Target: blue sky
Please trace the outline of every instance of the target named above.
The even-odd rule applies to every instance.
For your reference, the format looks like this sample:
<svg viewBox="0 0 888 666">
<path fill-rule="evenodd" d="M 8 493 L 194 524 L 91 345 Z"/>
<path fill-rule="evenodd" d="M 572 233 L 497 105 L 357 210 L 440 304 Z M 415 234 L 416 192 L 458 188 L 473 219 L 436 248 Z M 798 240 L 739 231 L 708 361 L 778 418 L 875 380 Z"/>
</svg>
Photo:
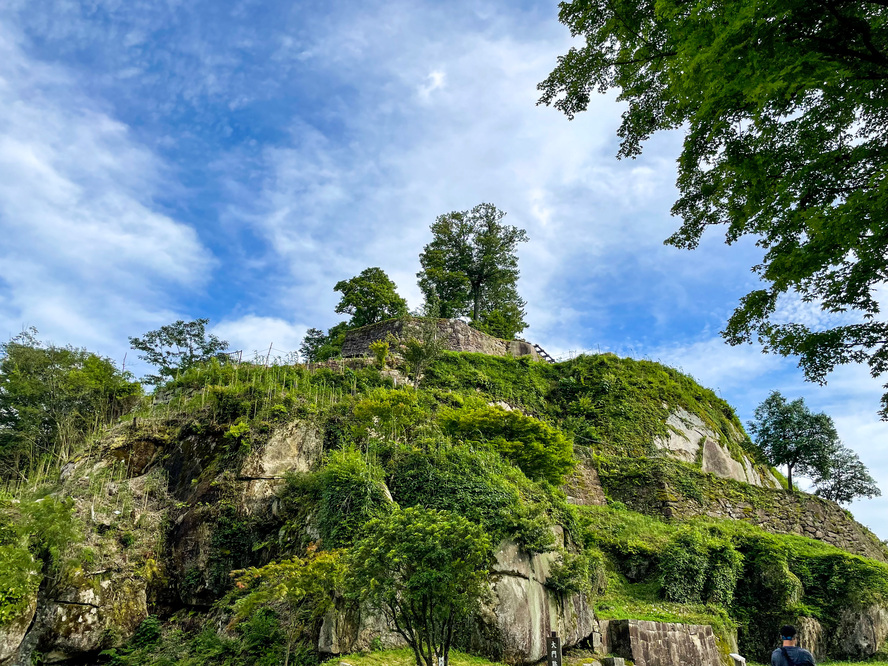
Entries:
<svg viewBox="0 0 888 666">
<path fill-rule="evenodd" d="M 5 336 L 34 325 L 45 340 L 88 347 L 122 362 L 130 337 L 179 318 L 210 317 L 217 332 L 239 350 L 295 350 L 307 326 L 327 327 L 336 322 L 334 283 L 372 265 L 384 268 L 413 307 L 419 306 L 418 257 L 436 215 L 490 201 L 508 213 L 506 221 L 526 229 L 532 241 L 520 248 L 521 292 L 528 302 L 528 337 L 556 355 L 578 350 L 608 350 L 679 366 L 736 406 L 744 422 L 773 388 L 832 415 L 846 444 L 856 450 L 888 494 L 888 425 L 876 419 L 881 386 L 859 367 L 842 368 L 825 387 L 806 384 L 792 360 L 762 355 L 755 346 L 728 348 L 717 335 L 738 298 L 757 283 L 749 270 L 760 254 L 748 240 L 729 247 L 713 233 L 692 253 L 661 244 L 679 225 L 670 215 L 680 134 L 657 135 L 637 160 L 616 161 L 621 106 L 612 95 L 598 96 L 574 122 L 536 103 L 536 87 L 572 43 L 553 2 L 355 2 L 309 3 L 154 0 L 5 0 L 0 11 L 0 317 Z M 888 539 L 888 498 L 854 503 L 855 516 Z M 821 315 L 805 305 L 786 308 L 793 317 L 816 324 Z"/>
</svg>

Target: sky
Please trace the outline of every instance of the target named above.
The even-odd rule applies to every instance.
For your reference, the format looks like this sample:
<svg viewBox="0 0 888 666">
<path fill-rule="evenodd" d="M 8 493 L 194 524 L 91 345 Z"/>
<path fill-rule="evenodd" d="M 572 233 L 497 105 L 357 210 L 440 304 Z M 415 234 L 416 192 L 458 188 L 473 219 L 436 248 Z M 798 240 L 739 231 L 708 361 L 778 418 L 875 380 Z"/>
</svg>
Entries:
<svg viewBox="0 0 888 666">
<path fill-rule="evenodd" d="M 519 291 L 528 302 L 526 338 L 557 356 L 600 350 L 663 362 L 686 371 L 732 404 L 744 422 L 774 389 L 833 416 L 844 443 L 855 450 L 888 495 L 888 424 L 878 420 L 880 382 L 856 365 L 834 371 L 825 387 L 806 383 L 794 360 L 763 354 L 755 345 L 728 347 L 718 334 L 740 297 L 758 284 L 750 269 L 762 255 L 750 238 L 729 246 L 715 230 L 692 252 L 663 245 L 680 221 L 670 216 L 681 133 L 655 135 L 636 160 L 616 160 L 622 106 L 614 93 L 594 96 L 588 110 L 571 121 L 552 108 L 537 105 L 537 87 L 574 41 L 557 19 L 557 3 L 528 0 L 292 3 L 273 0 L 5 0 L 0 6 L 0 332 L 5 338 L 33 325 L 43 340 L 89 348 L 138 373 L 146 372 L 126 340 L 178 319 L 208 317 L 214 332 L 244 352 L 281 355 L 297 349 L 306 329 L 336 324 L 334 284 L 374 265 L 386 271 L 414 309 L 422 304 L 416 280 L 420 254 L 436 216 L 489 201 L 507 213 L 506 222 L 526 229 L 531 241 L 521 246 Z M 852 512 L 883 539 L 888 539 L 888 497 L 854 502 Z M 829 323 L 810 307 L 792 306 L 787 314 L 810 324 Z"/>
</svg>

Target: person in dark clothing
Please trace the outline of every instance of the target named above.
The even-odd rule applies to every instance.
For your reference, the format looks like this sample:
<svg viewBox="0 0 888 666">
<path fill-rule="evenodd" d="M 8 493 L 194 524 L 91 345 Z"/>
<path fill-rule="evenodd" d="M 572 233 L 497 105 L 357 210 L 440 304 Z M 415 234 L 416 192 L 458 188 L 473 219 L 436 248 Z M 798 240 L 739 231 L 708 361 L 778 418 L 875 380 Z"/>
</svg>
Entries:
<svg viewBox="0 0 888 666">
<path fill-rule="evenodd" d="M 789 625 L 783 625 L 780 630 L 782 641 L 782 646 L 773 651 L 771 657 L 771 662 L 772 666 L 815 666 L 814 656 L 807 650 L 798 647 L 798 639 L 796 627 Z"/>
</svg>

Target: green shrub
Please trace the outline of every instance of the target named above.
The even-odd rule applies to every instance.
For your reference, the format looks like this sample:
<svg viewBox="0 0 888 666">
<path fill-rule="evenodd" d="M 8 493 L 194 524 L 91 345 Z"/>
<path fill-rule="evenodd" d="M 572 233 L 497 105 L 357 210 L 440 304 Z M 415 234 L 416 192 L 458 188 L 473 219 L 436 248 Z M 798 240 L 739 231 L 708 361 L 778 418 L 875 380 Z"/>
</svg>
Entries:
<svg viewBox="0 0 888 666">
<path fill-rule="evenodd" d="M 374 355 L 378 369 L 382 369 L 385 367 L 385 363 L 390 350 L 388 341 L 378 340 L 369 344 L 369 350 Z"/>
<path fill-rule="evenodd" d="M 451 511 L 482 525 L 499 539 L 505 536 L 511 523 L 511 518 L 519 509 L 520 497 L 517 488 L 506 480 L 503 474 L 505 465 L 495 453 L 484 451 L 474 451 L 466 447 L 454 447 L 446 450 L 429 452 L 413 451 L 400 453 L 390 462 L 389 487 L 395 500 L 404 508 L 414 506 Z"/>
<path fill-rule="evenodd" d="M 583 553 L 574 553 L 562 551 L 559 558 L 551 565 L 548 577 L 545 582 L 546 586 L 562 595 L 585 593 L 591 592 L 592 582 L 590 575 L 589 558 Z"/>
<path fill-rule="evenodd" d="M 661 581 L 665 598 L 670 601 L 685 603 L 693 603 L 702 601 L 707 578 L 708 562 L 708 548 L 704 537 L 699 531 L 692 529 L 681 531 L 660 557 Z"/>
<path fill-rule="evenodd" d="M 711 542 L 709 547 L 707 579 L 703 597 L 705 602 L 718 604 L 728 609 L 733 600 L 739 577 L 742 571 L 743 557 L 729 541 Z"/>
<path fill-rule="evenodd" d="M 515 410 L 509 411 L 497 406 L 485 406 L 478 408 L 457 409 L 442 408 L 439 413 L 439 422 L 445 432 L 456 438 L 466 441 L 486 442 L 502 455 L 513 462 L 531 479 L 545 480 L 554 485 L 560 485 L 566 475 L 575 468 L 572 442 L 559 430 L 537 419 L 526 416 Z"/>
<path fill-rule="evenodd" d="M 422 398 L 422 394 L 414 390 L 403 389 L 386 389 L 381 388 L 372 390 L 362 399 L 356 402 L 352 410 L 354 435 L 363 441 L 373 437 L 398 442 L 405 442 L 413 439 L 418 430 L 430 417 L 431 408 Z"/>
<path fill-rule="evenodd" d="M 318 524 L 325 548 L 335 548 L 350 545 L 366 522 L 387 513 L 389 504 L 382 487 L 383 472 L 381 468 L 365 460 L 361 454 L 354 450 L 331 452 L 324 468 L 320 471 L 321 499 L 318 515 Z"/>
<path fill-rule="evenodd" d="M 553 522 L 542 502 L 520 504 L 512 515 L 512 521 L 511 530 L 515 540 L 522 549 L 531 554 L 547 552 L 553 550 L 556 545 L 556 538 L 552 531 Z"/>
<path fill-rule="evenodd" d="M 705 534 L 697 528 L 685 528 L 678 532 L 673 540 L 660 556 L 659 564 L 664 595 L 667 600 L 684 603 L 715 603 L 727 607 L 731 604 L 742 568 L 743 558 L 730 541 Z"/>
</svg>

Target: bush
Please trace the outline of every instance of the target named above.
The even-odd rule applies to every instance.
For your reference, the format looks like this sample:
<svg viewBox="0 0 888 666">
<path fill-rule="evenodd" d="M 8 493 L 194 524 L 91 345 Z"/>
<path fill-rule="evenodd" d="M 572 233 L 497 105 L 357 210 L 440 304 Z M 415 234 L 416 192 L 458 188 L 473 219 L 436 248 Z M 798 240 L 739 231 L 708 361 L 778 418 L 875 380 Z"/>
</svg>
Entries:
<svg viewBox="0 0 888 666">
<path fill-rule="evenodd" d="M 691 529 L 679 533 L 660 558 L 661 579 L 664 595 L 667 600 L 682 603 L 694 603 L 702 600 L 707 578 L 708 560 L 708 549 L 704 538 L 698 531 Z"/>
<path fill-rule="evenodd" d="M 445 408 L 439 412 L 439 421 L 444 431 L 454 437 L 467 441 L 486 442 L 502 455 L 513 462 L 531 479 L 547 481 L 556 486 L 562 483 L 566 474 L 574 469 L 573 445 L 561 431 L 537 419 L 526 416 L 517 411 L 509 411 L 496 406 L 486 406 L 478 408 L 455 409 Z"/>
<path fill-rule="evenodd" d="M 360 453 L 354 450 L 331 452 L 324 467 L 319 474 L 321 489 L 321 501 L 318 516 L 318 524 L 325 548 L 336 548 L 349 545 L 367 521 L 385 514 L 390 507 L 382 486 L 383 472 L 379 467 L 366 461 Z"/>
<path fill-rule="evenodd" d="M 451 511 L 482 525 L 490 532 L 500 538 L 504 537 L 515 512 L 519 510 L 519 491 L 503 477 L 503 462 L 495 453 L 483 451 L 473 451 L 464 447 L 455 447 L 448 450 L 427 453 L 418 451 L 405 452 L 396 456 L 390 464 L 389 485 L 393 497 L 402 507 L 421 506 L 432 509 Z"/>
<path fill-rule="evenodd" d="M 592 588 L 592 582 L 590 576 L 589 558 L 583 553 L 572 553 L 563 551 L 557 561 L 552 564 L 548 577 L 545 582 L 546 586 L 562 595 L 570 594 L 589 593 Z"/>
<path fill-rule="evenodd" d="M 728 608 L 732 601 L 742 567 L 743 558 L 729 541 L 708 536 L 694 528 L 686 528 L 679 532 L 660 557 L 661 580 L 664 595 L 668 600 L 683 603 L 716 603 Z"/>
<path fill-rule="evenodd" d="M 414 651 L 417 665 L 433 666 L 441 656 L 446 664 L 456 619 L 472 615 L 488 588 L 487 566 L 491 556 L 491 542 L 481 527 L 454 513 L 417 508 L 394 511 L 384 518 L 369 523 L 365 537 L 357 542 L 349 554 L 347 585 L 352 596 L 365 602 L 394 619 L 401 635 Z"/>
</svg>

